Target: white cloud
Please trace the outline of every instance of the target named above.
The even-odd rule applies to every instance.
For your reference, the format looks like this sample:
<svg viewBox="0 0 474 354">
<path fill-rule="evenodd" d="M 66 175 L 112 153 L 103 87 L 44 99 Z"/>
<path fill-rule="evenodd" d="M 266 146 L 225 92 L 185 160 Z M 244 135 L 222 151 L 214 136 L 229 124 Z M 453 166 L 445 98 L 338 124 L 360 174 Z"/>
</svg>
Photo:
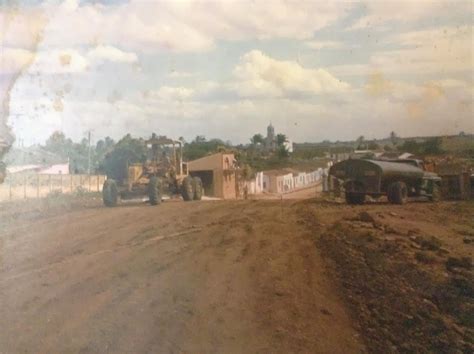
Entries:
<svg viewBox="0 0 474 354">
<path fill-rule="evenodd" d="M 327 93 L 343 92 L 349 88 L 349 84 L 337 79 L 327 71 L 322 69 L 310 69 L 302 67 L 299 63 L 292 61 L 280 61 L 272 58 L 257 50 L 254 50 L 242 56 L 240 62 L 233 72 L 236 82 L 233 86 L 240 95 L 245 97 L 249 96 L 278 97 L 290 95 L 311 95 Z"/>
<path fill-rule="evenodd" d="M 100 45 L 91 50 L 87 53 L 87 57 L 91 60 L 97 62 L 102 62 L 107 61 L 121 63 L 134 63 L 138 61 L 137 55 L 132 52 L 125 52 L 117 48 L 110 46 Z"/>
<path fill-rule="evenodd" d="M 47 50 L 39 50 L 34 54 L 24 50 L 18 49 L 14 49 L 8 50 L 9 56 L 7 57 L 13 59 L 20 63 L 31 56 L 34 60 L 29 69 L 29 73 L 35 73 L 36 75 L 81 73 L 88 70 L 92 70 L 96 66 L 105 62 L 111 62 L 127 64 L 132 64 L 137 62 L 138 58 L 136 54 L 131 52 L 125 52 L 111 46 L 98 46 L 83 54 L 80 50 L 71 48 L 66 48 Z"/>
<path fill-rule="evenodd" d="M 288 133 L 295 141 L 352 138 L 359 135 L 382 136 L 393 130 L 402 135 L 447 133 L 472 128 L 472 27 L 452 20 L 450 11 L 443 18 L 442 7 L 422 3 L 393 5 L 386 2 L 369 6 L 366 20 L 378 29 L 391 23 L 410 22 L 411 32 L 401 33 L 396 28 L 380 40 L 376 48 L 390 48 L 377 52 L 362 40 L 354 56 L 333 58 L 339 51 L 328 51 L 328 55 L 305 50 L 315 69 L 295 61 L 281 60 L 257 50 L 239 56 L 250 42 L 258 47 L 259 40 L 280 39 L 262 44 L 274 53 L 284 53 L 289 58 L 297 57 L 295 50 L 303 45 L 316 49 L 345 49 L 337 40 L 317 41 L 315 31 L 337 23 L 355 4 L 347 2 L 311 2 L 295 3 L 283 1 L 187 2 L 156 2 L 132 1 L 112 6 L 67 0 L 60 6 L 46 5 L 42 6 L 49 19 L 32 67 L 16 85 L 12 95 L 12 116 L 16 133 L 30 141 L 43 140 L 55 128 L 79 140 L 83 131 L 94 128 L 96 136 L 112 135 L 117 138 L 127 133 L 145 136 L 154 131 L 173 136 L 194 137 L 197 133 L 242 142 L 272 120 L 280 132 Z M 37 50 L 28 48 L 28 21 L 22 19 L 23 27 L 11 24 L 10 29 L 18 28 L 18 42 L 11 31 L 2 43 L 10 65 L 19 65 Z M 461 26 L 418 30 L 417 21 L 428 16 Z M 98 63 L 123 63 L 125 71 L 116 72 Z M 143 73 L 126 66 L 137 63 L 143 61 Z M 178 67 L 180 71 L 166 73 L 165 67 Z M 221 59 L 216 68 L 208 60 Z M 81 73 L 81 75 L 46 75 L 50 73 L 61 74 Z M 198 53 L 215 49 L 215 53 Z M 335 28 L 335 35 L 342 29 Z M 341 65 L 329 66 L 333 62 Z"/>
<path fill-rule="evenodd" d="M 69 48 L 57 49 L 46 51 L 37 51 L 34 62 L 29 69 L 29 72 L 41 74 L 41 75 L 48 74 L 62 74 L 79 73 L 85 71 L 88 67 L 89 63 L 87 58 L 81 54 L 78 50 Z"/>
<path fill-rule="evenodd" d="M 432 0 L 414 1 L 410 0 L 392 1 L 370 0 L 364 0 L 363 3 L 366 9 L 367 15 L 363 16 L 353 23 L 348 29 L 355 30 L 367 28 L 374 29 L 385 26 L 389 23 L 415 23 L 423 19 L 430 18 L 437 18 L 445 16 L 448 12 L 452 17 L 472 12 L 472 5 L 471 1 L 459 0 L 461 1 Z"/>
<path fill-rule="evenodd" d="M 175 101 L 180 101 L 191 98 L 194 94 L 194 90 L 189 88 L 183 87 L 176 87 L 162 86 L 159 90 L 151 93 L 151 96 L 162 100 Z"/>
<path fill-rule="evenodd" d="M 19 48 L 2 48 L 1 51 L 0 67 L 0 71 L 3 75 L 17 73 L 29 63 L 33 61 L 34 57 L 34 52 L 27 50 Z"/>
<path fill-rule="evenodd" d="M 7 120 L 9 116 L 10 92 L 19 76 L 26 70 L 33 60 L 33 54 L 40 39 L 41 32 L 45 23 L 45 19 L 41 12 L 35 8 L 29 8 L 23 12 L 19 12 L 14 8 L 6 5 L 2 2 L 0 14 L 0 102 L 0 139 L 11 143 L 13 138 L 7 125 Z"/>
<path fill-rule="evenodd" d="M 409 32 L 391 36 L 387 41 L 402 47 L 399 49 L 390 50 L 375 53 L 371 58 L 371 65 L 377 67 L 385 72 L 396 73 L 409 73 L 413 74 L 428 73 L 440 73 L 444 75 L 447 73 L 472 71 L 473 45 L 472 26 L 462 26 L 458 27 L 447 27 L 428 30 Z"/>
<path fill-rule="evenodd" d="M 370 69 L 369 65 L 365 64 L 346 64 L 344 65 L 336 65 L 327 67 L 328 70 L 333 73 L 337 76 L 344 77 L 362 76 L 366 76 L 370 73 Z"/>
<path fill-rule="evenodd" d="M 315 41 L 309 41 L 305 42 L 305 45 L 310 48 L 318 50 L 323 49 L 337 49 L 342 47 L 344 43 L 337 41 L 319 41 L 313 40 Z"/>
<path fill-rule="evenodd" d="M 369 76 L 374 72 L 381 72 L 385 75 L 395 76 L 400 74 L 421 75 L 436 75 L 441 77 L 458 73 L 473 73 L 473 26 L 458 26 L 456 27 L 442 27 L 424 30 L 405 32 L 389 36 L 384 40 L 387 44 L 398 47 L 396 49 L 377 51 L 371 54 L 367 63 L 361 64 L 346 64 L 327 67 L 330 71 L 341 77 L 362 76 Z"/>
<path fill-rule="evenodd" d="M 271 2 L 271 7 L 266 1 L 244 1 L 214 2 L 170 1 L 148 2 L 133 0 L 124 4 L 104 6 L 100 4 L 80 3 L 76 0 L 68 0 L 60 6 L 48 4 L 42 7 L 48 17 L 48 24 L 43 36 L 45 45 L 55 48 L 60 47 L 93 46 L 104 44 L 135 50 L 149 50 L 164 49 L 176 52 L 197 52 L 212 49 L 218 40 L 234 40 L 283 38 L 300 39 L 307 39 L 312 37 L 315 31 L 328 26 L 345 17 L 354 4 L 341 2 L 292 2 L 277 0 Z"/>
<path fill-rule="evenodd" d="M 188 78 L 195 76 L 195 74 L 190 72 L 182 71 L 178 71 L 172 70 L 168 75 L 169 78 L 177 79 L 181 79 Z"/>
<path fill-rule="evenodd" d="M 47 22 L 47 19 L 42 8 L 30 6 L 19 9 L 15 7 L 6 5 L 2 2 L 0 14 L 0 47 L 13 47 L 22 48 L 30 50 L 34 49 L 39 41 L 42 39 L 42 32 Z"/>
</svg>

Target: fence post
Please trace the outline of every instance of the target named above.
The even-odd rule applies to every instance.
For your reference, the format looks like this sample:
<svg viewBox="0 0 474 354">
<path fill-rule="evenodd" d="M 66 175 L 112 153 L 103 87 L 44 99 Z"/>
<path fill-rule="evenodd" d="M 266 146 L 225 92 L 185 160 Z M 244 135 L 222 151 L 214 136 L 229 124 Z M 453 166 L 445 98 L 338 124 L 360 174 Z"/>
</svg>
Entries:
<svg viewBox="0 0 474 354">
<path fill-rule="evenodd" d="M 27 176 L 25 173 L 24 180 L 24 199 L 28 198 L 27 197 L 26 187 L 27 185 Z"/>
</svg>

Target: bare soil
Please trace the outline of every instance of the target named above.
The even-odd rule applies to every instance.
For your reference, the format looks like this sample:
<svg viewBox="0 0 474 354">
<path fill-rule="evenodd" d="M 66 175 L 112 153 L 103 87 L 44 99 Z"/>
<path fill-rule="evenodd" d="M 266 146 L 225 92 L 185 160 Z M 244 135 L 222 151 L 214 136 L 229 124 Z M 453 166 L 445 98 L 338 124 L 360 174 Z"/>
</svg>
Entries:
<svg viewBox="0 0 474 354">
<path fill-rule="evenodd" d="M 102 207 L 99 198 L 89 197 L 0 205 L 0 353 L 34 352 L 67 353 L 196 353 L 289 353 L 293 352 L 324 353 L 418 353 L 431 352 L 452 353 L 473 352 L 473 288 L 471 263 L 474 238 L 474 202 L 413 203 L 398 207 L 379 202 L 358 207 L 314 197 L 314 189 L 294 194 L 283 199 L 271 200 L 185 202 L 169 201 L 155 208 L 142 203 L 127 204 L 111 209 Z"/>
<path fill-rule="evenodd" d="M 299 212 L 314 229 L 318 247 L 338 280 L 339 288 L 351 310 L 354 321 L 359 323 L 369 353 L 474 353 L 474 280 L 472 270 L 472 255 L 474 239 L 474 202 L 414 203 L 402 206 L 377 203 L 358 207 L 323 205 L 319 202 L 307 201 Z"/>
<path fill-rule="evenodd" d="M 99 201 L 88 201 L 87 208 L 62 201 L 59 209 L 52 204 L 43 215 L 39 204 L 30 208 L 18 205 L 0 210 L 2 220 L 0 278 L 0 352 L 69 353 L 103 352 L 118 353 L 251 353 L 274 352 L 360 353 L 366 351 L 344 304 L 327 274 L 312 235 L 294 211 L 296 201 L 166 202 L 157 207 L 140 204 L 129 204 L 110 209 L 102 207 Z"/>
</svg>

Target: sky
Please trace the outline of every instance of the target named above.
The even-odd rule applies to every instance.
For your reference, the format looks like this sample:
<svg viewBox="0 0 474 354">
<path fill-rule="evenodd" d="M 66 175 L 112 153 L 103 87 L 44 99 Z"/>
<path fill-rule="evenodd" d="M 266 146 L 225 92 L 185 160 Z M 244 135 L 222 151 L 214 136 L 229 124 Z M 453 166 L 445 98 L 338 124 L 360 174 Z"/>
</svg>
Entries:
<svg viewBox="0 0 474 354">
<path fill-rule="evenodd" d="M 471 1 L 286 1 L 282 0 L 260 1 L 80 1 L 76 0 L 52 1 L 0 0 L 0 98 L 3 103 L 0 113 L 18 142 L 28 145 L 43 142 L 57 129 L 75 140 L 81 140 L 91 130 L 94 141 L 107 136 L 117 139 L 126 134 L 147 137 L 152 133 L 190 140 L 199 135 L 245 144 L 254 133 L 264 133 L 270 121 L 278 133 L 285 133 L 293 142 L 315 142 L 325 140 L 352 140 L 362 135 L 367 139 L 387 137 L 392 130 L 401 136 L 439 135 L 474 132 L 473 97 L 473 6 Z"/>
</svg>

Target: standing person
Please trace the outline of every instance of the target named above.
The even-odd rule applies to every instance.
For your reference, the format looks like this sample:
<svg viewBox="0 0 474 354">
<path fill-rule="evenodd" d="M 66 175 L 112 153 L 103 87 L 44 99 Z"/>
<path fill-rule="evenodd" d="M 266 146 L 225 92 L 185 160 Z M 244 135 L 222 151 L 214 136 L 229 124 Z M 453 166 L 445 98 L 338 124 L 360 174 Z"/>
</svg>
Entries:
<svg viewBox="0 0 474 354">
<path fill-rule="evenodd" d="M 323 192 L 327 192 L 329 191 L 328 184 L 329 184 L 328 177 L 327 169 L 323 169 L 322 180 L 323 188 Z"/>
</svg>

